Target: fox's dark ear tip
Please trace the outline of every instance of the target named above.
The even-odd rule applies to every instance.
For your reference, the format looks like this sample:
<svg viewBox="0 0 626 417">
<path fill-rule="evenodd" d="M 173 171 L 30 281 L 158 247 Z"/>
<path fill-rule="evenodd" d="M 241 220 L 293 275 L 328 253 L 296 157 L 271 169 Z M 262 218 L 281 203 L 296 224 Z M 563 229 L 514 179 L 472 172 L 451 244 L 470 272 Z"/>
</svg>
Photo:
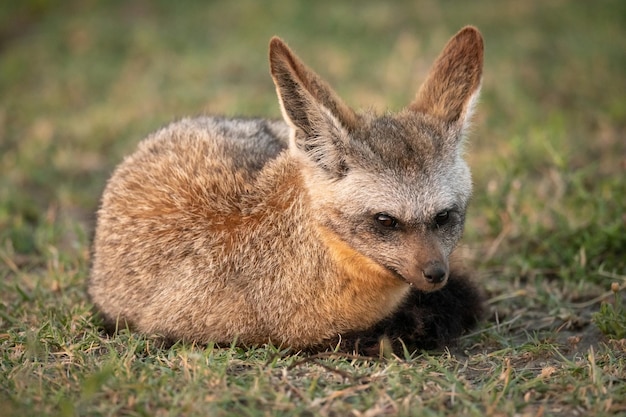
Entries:
<svg viewBox="0 0 626 417">
<path fill-rule="evenodd" d="M 472 25 L 466 25 L 459 30 L 459 33 L 466 32 L 471 32 L 475 33 L 480 34 L 480 32 L 479 30 L 476 26 Z"/>
<path fill-rule="evenodd" d="M 471 40 L 482 45 L 483 43 L 483 38 L 481 32 L 474 26 L 469 25 L 462 28 L 455 36 L 457 38 L 462 38 L 466 39 Z"/>
<path fill-rule="evenodd" d="M 270 51 L 278 49 L 282 49 L 286 48 L 286 44 L 285 43 L 281 38 L 277 36 L 273 36 L 270 40 L 269 45 Z"/>
</svg>

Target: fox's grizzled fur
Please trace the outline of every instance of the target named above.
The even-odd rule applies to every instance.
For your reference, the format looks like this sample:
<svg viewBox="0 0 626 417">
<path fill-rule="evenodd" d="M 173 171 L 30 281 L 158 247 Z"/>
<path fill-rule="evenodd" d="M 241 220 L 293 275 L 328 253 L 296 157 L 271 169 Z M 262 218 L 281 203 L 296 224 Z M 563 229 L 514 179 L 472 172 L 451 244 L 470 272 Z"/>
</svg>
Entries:
<svg viewBox="0 0 626 417">
<path fill-rule="evenodd" d="M 91 298 L 108 325 L 123 325 L 146 334 L 158 334 L 171 340 L 250 345 L 269 343 L 301 349 L 330 345 L 340 337 L 346 349 L 373 349 L 383 335 L 403 342 L 410 348 L 430 348 L 446 344 L 475 323 L 481 311 L 480 293 L 465 276 L 449 269 L 449 258 L 462 233 L 466 209 L 472 188 L 469 169 L 463 159 L 463 139 L 480 86 L 483 57 L 482 37 L 475 28 L 465 27 L 449 41 L 411 104 L 395 115 L 353 111 L 277 37 L 270 41 L 270 66 L 285 122 L 207 117 L 184 119 L 165 127 L 141 142 L 136 152 L 122 162 L 106 186 L 98 215 L 89 288 Z"/>
</svg>

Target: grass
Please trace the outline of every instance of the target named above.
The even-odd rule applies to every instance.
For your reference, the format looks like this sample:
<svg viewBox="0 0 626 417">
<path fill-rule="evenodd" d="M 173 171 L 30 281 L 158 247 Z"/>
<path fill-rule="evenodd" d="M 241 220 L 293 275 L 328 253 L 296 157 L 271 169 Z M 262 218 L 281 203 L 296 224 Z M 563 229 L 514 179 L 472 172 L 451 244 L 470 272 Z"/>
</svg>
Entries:
<svg viewBox="0 0 626 417">
<path fill-rule="evenodd" d="M 425 2 L 281 2 L 67 1 L 63 7 L 44 0 L 4 3 L 0 7 L 0 399 L 3 415 L 109 416 L 280 415 L 312 416 L 443 415 L 613 415 L 626 413 L 626 342 L 624 338 L 624 293 L 626 286 L 626 54 L 626 7 L 620 0 L 592 2 L 539 1 Z M 101 190 L 112 169 L 146 134 L 173 119 L 202 112 L 280 117 L 266 63 L 267 40 L 279 33 L 353 105 L 397 109 L 408 102 L 446 39 L 468 22 L 482 29 L 487 47 L 483 93 L 468 151 L 476 188 L 461 249 L 489 296 L 489 318 L 450 350 L 376 360 L 328 354 L 312 357 L 267 346 L 249 350 L 179 345 L 164 350 L 148 338 L 126 333 L 108 339 L 101 333 L 85 294 L 94 216 Z"/>
</svg>

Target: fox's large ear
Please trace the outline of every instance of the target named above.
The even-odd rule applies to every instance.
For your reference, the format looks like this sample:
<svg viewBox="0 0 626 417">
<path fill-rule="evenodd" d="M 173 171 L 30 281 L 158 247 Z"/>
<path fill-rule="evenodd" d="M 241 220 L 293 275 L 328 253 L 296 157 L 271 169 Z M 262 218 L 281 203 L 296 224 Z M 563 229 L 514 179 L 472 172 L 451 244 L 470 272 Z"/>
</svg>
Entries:
<svg viewBox="0 0 626 417">
<path fill-rule="evenodd" d="M 275 37 L 270 40 L 269 56 L 270 60 L 270 70 L 275 84 L 283 115 L 286 121 L 293 129 L 291 146 L 307 154 L 312 160 L 325 169 L 339 175 L 346 170 L 343 148 L 349 131 L 356 125 L 356 115 L 337 95 L 328 84 L 312 71 L 306 67 L 281 39 Z"/>
<path fill-rule="evenodd" d="M 433 65 L 426 80 L 420 88 L 414 101 L 408 106 L 411 110 L 432 115 L 447 123 L 461 123 L 461 128 L 466 126 L 470 120 L 474 105 L 480 89 L 482 74 L 484 46 L 482 36 L 476 28 L 468 26 L 458 32 L 447 44 Z"/>
</svg>

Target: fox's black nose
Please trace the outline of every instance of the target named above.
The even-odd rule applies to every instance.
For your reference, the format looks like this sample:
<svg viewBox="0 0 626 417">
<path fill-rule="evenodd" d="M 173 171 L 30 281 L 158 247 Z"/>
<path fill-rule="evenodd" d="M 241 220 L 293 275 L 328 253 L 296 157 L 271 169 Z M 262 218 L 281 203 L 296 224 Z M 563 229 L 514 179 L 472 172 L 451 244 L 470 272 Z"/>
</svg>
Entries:
<svg viewBox="0 0 626 417">
<path fill-rule="evenodd" d="M 447 270 L 441 264 L 437 263 L 428 266 L 423 270 L 423 274 L 428 282 L 434 284 L 438 284 L 442 282 L 446 279 L 447 275 Z"/>
</svg>

